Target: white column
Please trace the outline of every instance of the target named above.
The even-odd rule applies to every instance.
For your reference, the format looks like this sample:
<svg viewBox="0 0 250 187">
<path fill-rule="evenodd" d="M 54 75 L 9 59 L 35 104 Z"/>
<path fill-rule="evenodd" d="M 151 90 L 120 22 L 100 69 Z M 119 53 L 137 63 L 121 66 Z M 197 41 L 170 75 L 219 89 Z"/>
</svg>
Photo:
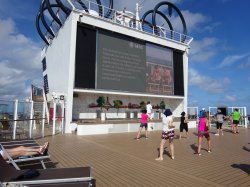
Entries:
<svg viewBox="0 0 250 187">
<path fill-rule="evenodd" d="M 34 117 L 33 114 L 33 104 L 34 104 L 32 100 L 30 103 L 30 116 L 29 129 L 29 138 L 32 138 L 32 126 Z"/>
<path fill-rule="evenodd" d="M 105 113 L 103 111 L 101 114 L 101 121 L 105 121 L 106 119 Z"/>
<path fill-rule="evenodd" d="M 18 104 L 18 100 L 15 100 L 14 107 L 14 116 L 13 131 L 13 140 L 17 139 L 16 138 L 16 125 L 17 121 L 15 120 L 17 120 L 17 116 Z"/>
<path fill-rule="evenodd" d="M 57 103 L 53 102 L 53 121 L 52 134 L 55 135 L 55 131 L 56 119 L 56 104 Z"/>
<path fill-rule="evenodd" d="M 46 105 L 46 101 L 44 101 L 43 104 L 42 119 L 43 117 L 42 122 L 42 137 L 44 137 L 44 133 L 45 127 L 44 129 L 45 123 L 45 111 Z"/>
<path fill-rule="evenodd" d="M 248 127 L 247 120 L 248 122 L 247 117 L 247 112 L 246 107 L 242 108 L 244 109 L 244 119 L 245 123 L 243 124 L 245 124 L 245 128 L 247 128 Z"/>
<path fill-rule="evenodd" d="M 62 111 L 61 120 L 62 120 L 61 125 L 61 129 L 63 135 L 64 133 L 64 129 L 65 131 L 64 126 L 64 122 L 65 118 L 64 113 L 64 102 L 62 102 L 61 105 L 61 113 Z"/>
</svg>

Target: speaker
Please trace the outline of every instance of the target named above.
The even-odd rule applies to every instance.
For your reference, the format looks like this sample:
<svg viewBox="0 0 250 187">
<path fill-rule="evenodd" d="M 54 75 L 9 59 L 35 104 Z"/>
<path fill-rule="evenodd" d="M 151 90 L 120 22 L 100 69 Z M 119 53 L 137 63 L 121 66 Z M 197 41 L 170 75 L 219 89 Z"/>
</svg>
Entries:
<svg viewBox="0 0 250 187">
<path fill-rule="evenodd" d="M 59 99 L 60 97 L 60 100 L 64 100 L 64 95 L 60 95 Z"/>
<path fill-rule="evenodd" d="M 227 107 L 217 107 L 217 109 L 220 109 L 222 114 L 226 116 L 227 116 Z"/>
</svg>

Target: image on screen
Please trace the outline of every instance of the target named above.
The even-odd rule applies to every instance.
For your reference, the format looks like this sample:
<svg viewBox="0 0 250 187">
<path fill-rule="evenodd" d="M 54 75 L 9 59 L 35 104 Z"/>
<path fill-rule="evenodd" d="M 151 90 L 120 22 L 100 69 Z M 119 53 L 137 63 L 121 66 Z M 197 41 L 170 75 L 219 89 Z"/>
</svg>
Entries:
<svg viewBox="0 0 250 187">
<path fill-rule="evenodd" d="M 146 92 L 149 93 L 167 95 L 173 95 L 174 93 L 173 71 L 173 53 L 172 49 L 171 49 L 153 44 L 147 42 L 146 47 Z"/>
</svg>

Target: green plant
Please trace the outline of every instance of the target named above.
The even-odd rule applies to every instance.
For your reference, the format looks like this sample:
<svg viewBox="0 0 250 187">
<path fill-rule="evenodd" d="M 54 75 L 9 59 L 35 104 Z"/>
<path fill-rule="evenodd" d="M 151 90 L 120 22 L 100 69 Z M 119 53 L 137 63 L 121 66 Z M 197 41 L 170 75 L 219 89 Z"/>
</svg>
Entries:
<svg viewBox="0 0 250 187">
<path fill-rule="evenodd" d="M 120 100 L 115 100 L 113 101 L 114 105 L 114 108 L 118 109 L 117 110 L 117 114 L 119 112 L 119 108 L 123 105 L 123 102 Z"/>
<path fill-rule="evenodd" d="M 160 108 L 162 111 L 163 113 L 163 111 L 166 107 L 165 103 L 166 102 L 162 101 L 160 103 Z"/>
<path fill-rule="evenodd" d="M 105 99 L 104 96 L 99 96 L 97 100 L 96 101 L 99 108 L 100 106 L 101 110 L 102 112 L 102 109 L 105 103 Z"/>
<path fill-rule="evenodd" d="M 140 104 L 140 108 L 141 110 L 145 110 L 146 108 L 146 103 L 143 101 L 141 101 Z"/>
</svg>

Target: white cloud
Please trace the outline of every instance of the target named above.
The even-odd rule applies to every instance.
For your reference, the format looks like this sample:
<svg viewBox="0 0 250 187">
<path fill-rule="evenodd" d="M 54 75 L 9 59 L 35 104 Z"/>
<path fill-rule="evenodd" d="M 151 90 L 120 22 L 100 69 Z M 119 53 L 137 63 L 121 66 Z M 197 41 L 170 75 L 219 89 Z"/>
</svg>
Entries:
<svg viewBox="0 0 250 187">
<path fill-rule="evenodd" d="M 200 89 L 205 91 L 209 93 L 222 93 L 225 91 L 227 84 L 228 86 L 231 82 L 229 78 L 224 78 L 223 80 L 215 79 L 212 78 L 201 74 L 197 71 L 194 69 L 190 68 L 189 73 L 189 85 L 192 86 L 196 86 L 200 88 Z"/>
<path fill-rule="evenodd" d="M 23 98 L 29 95 L 30 87 L 27 83 L 28 80 L 30 82 L 36 79 L 41 79 L 42 75 L 42 67 L 40 57 L 40 47 L 29 38 L 28 38 L 22 34 L 18 33 L 17 29 L 14 22 L 11 19 L 3 20 L 0 19 L 0 55 L 0 67 L 1 71 L 0 78 L 0 97 L 8 99 Z"/>
<path fill-rule="evenodd" d="M 249 56 L 246 63 L 243 63 L 238 67 L 242 69 L 249 68 L 250 66 L 250 58 Z"/>
<path fill-rule="evenodd" d="M 236 55 L 232 55 L 225 57 L 223 61 L 218 65 L 218 68 L 229 67 L 233 65 L 239 61 L 247 57 L 249 55 L 248 53 L 246 54 Z"/>
<path fill-rule="evenodd" d="M 225 98 L 227 101 L 234 102 L 236 101 L 236 98 L 234 96 L 226 95 Z"/>
<path fill-rule="evenodd" d="M 204 15 L 200 13 L 193 13 L 188 10 L 184 10 L 186 11 L 182 11 L 182 13 L 184 17 L 185 21 L 187 25 L 188 33 L 194 32 L 192 31 L 195 30 L 199 29 L 199 25 L 201 25 L 201 24 L 206 22 L 210 19 Z"/>
<path fill-rule="evenodd" d="M 198 62 L 200 63 L 208 61 L 210 59 L 216 55 L 217 53 L 218 52 L 216 47 L 215 46 L 220 42 L 215 38 L 203 38 L 202 40 L 198 41 L 194 40 L 191 44 L 190 53 L 190 62 Z"/>
</svg>

